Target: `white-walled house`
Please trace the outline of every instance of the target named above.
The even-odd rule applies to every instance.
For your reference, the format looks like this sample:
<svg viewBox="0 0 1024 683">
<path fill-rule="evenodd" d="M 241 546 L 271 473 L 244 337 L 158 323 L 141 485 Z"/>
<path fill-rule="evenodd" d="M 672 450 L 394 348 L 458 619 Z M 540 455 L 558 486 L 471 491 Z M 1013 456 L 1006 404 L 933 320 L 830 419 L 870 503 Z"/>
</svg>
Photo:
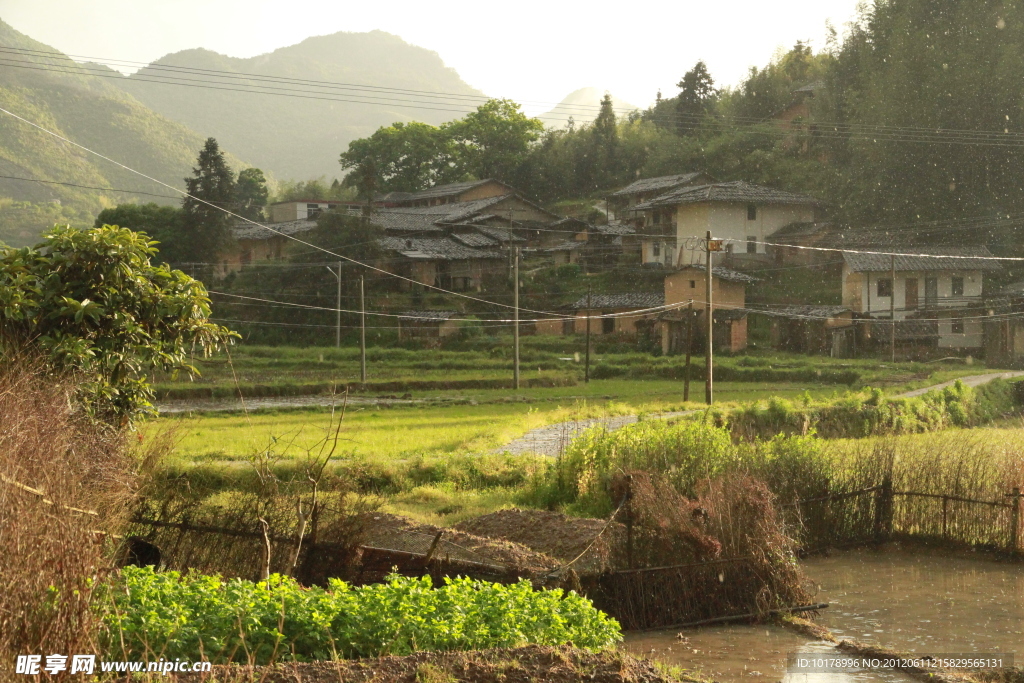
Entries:
<svg viewBox="0 0 1024 683">
<path fill-rule="evenodd" d="M 635 206 L 635 211 L 642 211 L 644 216 L 642 250 L 642 264 L 684 265 L 691 262 L 703 262 L 703 253 L 697 249 L 692 255 L 684 252 L 710 231 L 715 238 L 725 240 L 724 248 L 733 263 L 767 258 L 765 242 L 779 229 L 792 223 L 815 222 L 821 203 L 812 197 L 738 181 L 678 188 Z"/>
<path fill-rule="evenodd" d="M 983 346 L 983 272 L 1001 269 L 999 261 L 985 259 L 992 256 L 986 247 L 961 247 L 944 249 L 920 248 L 899 249 L 919 254 L 890 256 L 883 254 L 843 252 L 842 289 L 843 305 L 864 317 L 907 322 L 895 328 L 898 341 L 935 343 L 939 348 L 958 349 L 977 349 Z M 888 334 L 885 327 L 878 327 L 882 335 Z"/>
</svg>

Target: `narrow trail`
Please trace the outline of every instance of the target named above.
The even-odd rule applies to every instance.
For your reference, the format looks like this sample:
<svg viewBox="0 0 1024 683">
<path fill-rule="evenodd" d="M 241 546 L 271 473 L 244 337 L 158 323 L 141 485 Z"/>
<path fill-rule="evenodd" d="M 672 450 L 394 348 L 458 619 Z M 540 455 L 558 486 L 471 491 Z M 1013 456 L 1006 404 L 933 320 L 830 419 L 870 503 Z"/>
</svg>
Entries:
<svg viewBox="0 0 1024 683">
<path fill-rule="evenodd" d="M 558 456 L 572 440 L 591 427 L 602 425 L 610 431 L 638 422 L 638 415 L 625 415 L 603 418 L 562 422 L 531 430 L 519 438 L 495 450 L 498 453 L 507 453 L 515 455 L 529 453 L 554 457 Z M 1024 371 L 1004 371 L 957 378 L 969 387 L 976 387 L 996 379 L 1006 379 L 1024 376 Z M 956 379 L 899 394 L 898 397 L 907 398 L 919 396 L 933 390 L 940 390 L 955 384 Z M 655 419 L 668 419 L 693 414 L 700 411 L 692 410 L 654 414 L 647 417 Z"/>
</svg>

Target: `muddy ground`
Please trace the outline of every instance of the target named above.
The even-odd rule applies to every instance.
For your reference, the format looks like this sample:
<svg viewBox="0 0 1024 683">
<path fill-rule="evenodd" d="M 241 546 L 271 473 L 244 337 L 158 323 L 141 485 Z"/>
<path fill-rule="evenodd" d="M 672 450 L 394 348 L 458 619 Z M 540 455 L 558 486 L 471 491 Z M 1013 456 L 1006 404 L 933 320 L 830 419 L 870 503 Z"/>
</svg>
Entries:
<svg viewBox="0 0 1024 683">
<path fill-rule="evenodd" d="M 461 522 L 455 525 L 454 529 L 481 537 L 500 539 L 523 546 L 565 563 L 577 560 L 572 566 L 576 572 L 585 574 L 599 573 L 622 562 L 611 549 L 624 547 L 625 526 L 616 522 L 606 528 L 606 520 L 571 517 L 561 513 L 535 510 L 507 509 Z"/>
<path fill-rule="evenodd" d="M 529 646 L 515 649 L 497 649 L 469 652 L 421 653 L 400 657 L 278 665 L 272 667 L 216 666 L 209 674 L 172 674 L 159 680 L 180 683 L 211 681 L 231 683 L 258 681 L 262 683 L 427 683 L 531 683 L 543 681 L 547 683 L 674 683 L 697 680 L 669 675 L 651 663 L 618 651 L 594 653 L 566 646 L 556 647 Z"/>
</svg>

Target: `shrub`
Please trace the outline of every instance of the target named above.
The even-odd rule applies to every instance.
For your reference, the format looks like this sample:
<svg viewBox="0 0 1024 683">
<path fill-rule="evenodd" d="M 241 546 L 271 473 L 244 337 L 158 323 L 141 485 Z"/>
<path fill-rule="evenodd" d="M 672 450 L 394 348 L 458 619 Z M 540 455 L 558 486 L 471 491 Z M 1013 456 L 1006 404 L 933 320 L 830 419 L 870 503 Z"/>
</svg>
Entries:
<svg viewBox="0 0 1024 683">
<path fill-rule="evenodd" d="M 558 590 L 534 590 L 528 581 L 505 585 L 462 579 L 447 579 L 444 586 L 434 589 L 430 577 L 412 578 L 392 575 L 386 583 L 355 587 L 333 578 L 327 588 L 303 588 L 287 576 L 273 575 L 268 581 L 256 583 L 238 579 L 225 581 L 216 576 L 156 572 L 152 569 L 124 568 L 119 582 L 110 590 L 110 607 L 104 616 L 108 627 L 107 656 L 129 659 L 177 658 L 262 664 L 277 660 L 301 661 L 402 654 L 428 650 L 466 650 L 539 644 L 554 645 L 569 643 L 582 648 L 602 649 L 620 640 L 619 625 L 574 592 Z"/>
</svg>

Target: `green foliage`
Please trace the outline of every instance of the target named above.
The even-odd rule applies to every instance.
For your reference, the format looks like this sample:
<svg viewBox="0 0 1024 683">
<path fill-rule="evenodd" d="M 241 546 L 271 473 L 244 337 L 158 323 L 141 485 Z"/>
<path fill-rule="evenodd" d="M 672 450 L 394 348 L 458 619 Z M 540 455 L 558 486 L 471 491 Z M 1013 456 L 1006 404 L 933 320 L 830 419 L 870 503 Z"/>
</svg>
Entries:
<svg viewBox="0 0 1024 683">
<path fill-rule="evenodd" d="M 802 405 L 780 398 L 771 398 L 765 404 L 754 403 L 715 415 L 718 422 L 729 426 L 736 437 L 744 439 L 768 438 L 778 433 L 797 434 L 815 432 L 825 438 L 859 438 L 876 435 L 908 434 L 935 431 L 950 427 L 968 427 L 984 423 L 1009 412 L 1014 404 L 1013 392 L 1004 381 L 992 382 L 979 392 L 958 381 L 940 391 L 932 391 L 913 398 L 886 397 L 876 388 L 825 401 L 805 401 Z"/>
<path fill-rule="evenodd" d="M 567 505 L 572 512 L 592 516 L 607 516 L 612 508 L 609 486 L 613 477 L 625 471 L 640 470 L 664 474 L 683 495 L 693 496 L 700 481 L 720 475 L 733 465 L 736 454 L 728 432 L 705 421 L 687 421 L 674 425 L 662 420 L 644 421 L 610 432 L 602 428 L 591 429 L 572 441 L 553 467 L 536 478 L 524 498 L 544 507 Z"/>
<path fill-rule="evenodd" d="M 103 210 L 97 217 L 93 227 L 98 229 L 106 225 L 114 225 L 129 229 L 135 232 L 143 232 L 159 245 L 161 258 L 171 263 L 185 261 L 188 251 L 184 244 L 183 229 L 183 211 L 179 208 L 148 203 L 149 204 L 121 204 L 116 207 Z"/>
<path fill-rule="evenodd" d="M 202 284 L 181 272 L 150 263 L 157 252 L 145 235 L 111 225 L 87 230 L 58 226 L 44 236 L 44 241 L 35 247 L 0 252 L 0 341 L 9 353 L 30 347 L 46 355 L 55 370 L 80 377 L 80 397 L 89 411 L 98 418 L 122 424 L 151 407 L 152 389 L 146 379 L 154 370 L 196 372 L 186 361 L 197 349 L 206 352 L 219 348 L 232 337 L 229 330 L 209 322 L 209 302 Z"/>
<path fill-rule="evenodd" d="M 575 593 L 558 590 L 534 591 L 527 580 L 508 586 L 464 579 L 447 579 L 444 586 L 434 589 L 429 578 L 390 577 L 387 583 L 355 587 L 333 578 L 328 588 L 301 588 L 292 578 L 276 575 L 261 583 L 208 576 L 126 567 L 110 593 L 110 605 L 105 616 L 109 631 L 107 656 L 129 659 L 209 659 L 217 663 L 326 660 L 428 651 L 465 650 L 519 646 L 531 643 L 550 645 L 570 643 L 583 648 L 604 649 L 621 639 L 618 624 Z"/>
<path fill-rule="evenodd" d="M 522 113 L 518 104 L 506 99 L 488 101 L 466 116 L 438 127 L 416 122 L 395 124 L 380 128 L 370 137 L 352 141 L 340 158 L 342 168 L 352 171 L 346 178 L 345 185 L 358 188 L 361 197 L 372 196 L 373 192 L 415 191 L 437 184 L 447 183 L 471 177 L 494 178 L 514 184 L 525 180 L 524 167 L 533 145 L 544 129 L 541 122 Z"/>
<path fill-rule="evenodd" d="M 209 137 L 200 152 L 191 177 L 184 179 L 188 195 L 182 200 L 183 222 L 183 249 L 187 248 L 191 261 L 213 262 L 231 238 L 229 227 L 234 220 L 225 210 L 232 211 L 235 207 L 235 178 L 216 140 Z"/>
<path fill-rule="evenodd" d="M 269 195 L 265 176 L 259 168 L 246 168 L 239 172 L 235 188 L 235 213 L 256 221 L 263 219 L 263 210 L 267 203 Z"/>
<path fill-rule="evenodd" d="M 341 154 L 340 162 L 343 169 L 374 169 L 378 180 L 378 190 L 382 192 L 398 191 L 405 192 L 415 191 L 434 185 L 460 180 L 465 173 L 464 163 L 457 163 L 455 143 L 447 130 L 420 122 L 398 123 L 380 128 L 370 137 L 352 141 L 347 150 Z M 346 180 L 354 186 L 362 176 L 356 173 Z"/>
</svg>

